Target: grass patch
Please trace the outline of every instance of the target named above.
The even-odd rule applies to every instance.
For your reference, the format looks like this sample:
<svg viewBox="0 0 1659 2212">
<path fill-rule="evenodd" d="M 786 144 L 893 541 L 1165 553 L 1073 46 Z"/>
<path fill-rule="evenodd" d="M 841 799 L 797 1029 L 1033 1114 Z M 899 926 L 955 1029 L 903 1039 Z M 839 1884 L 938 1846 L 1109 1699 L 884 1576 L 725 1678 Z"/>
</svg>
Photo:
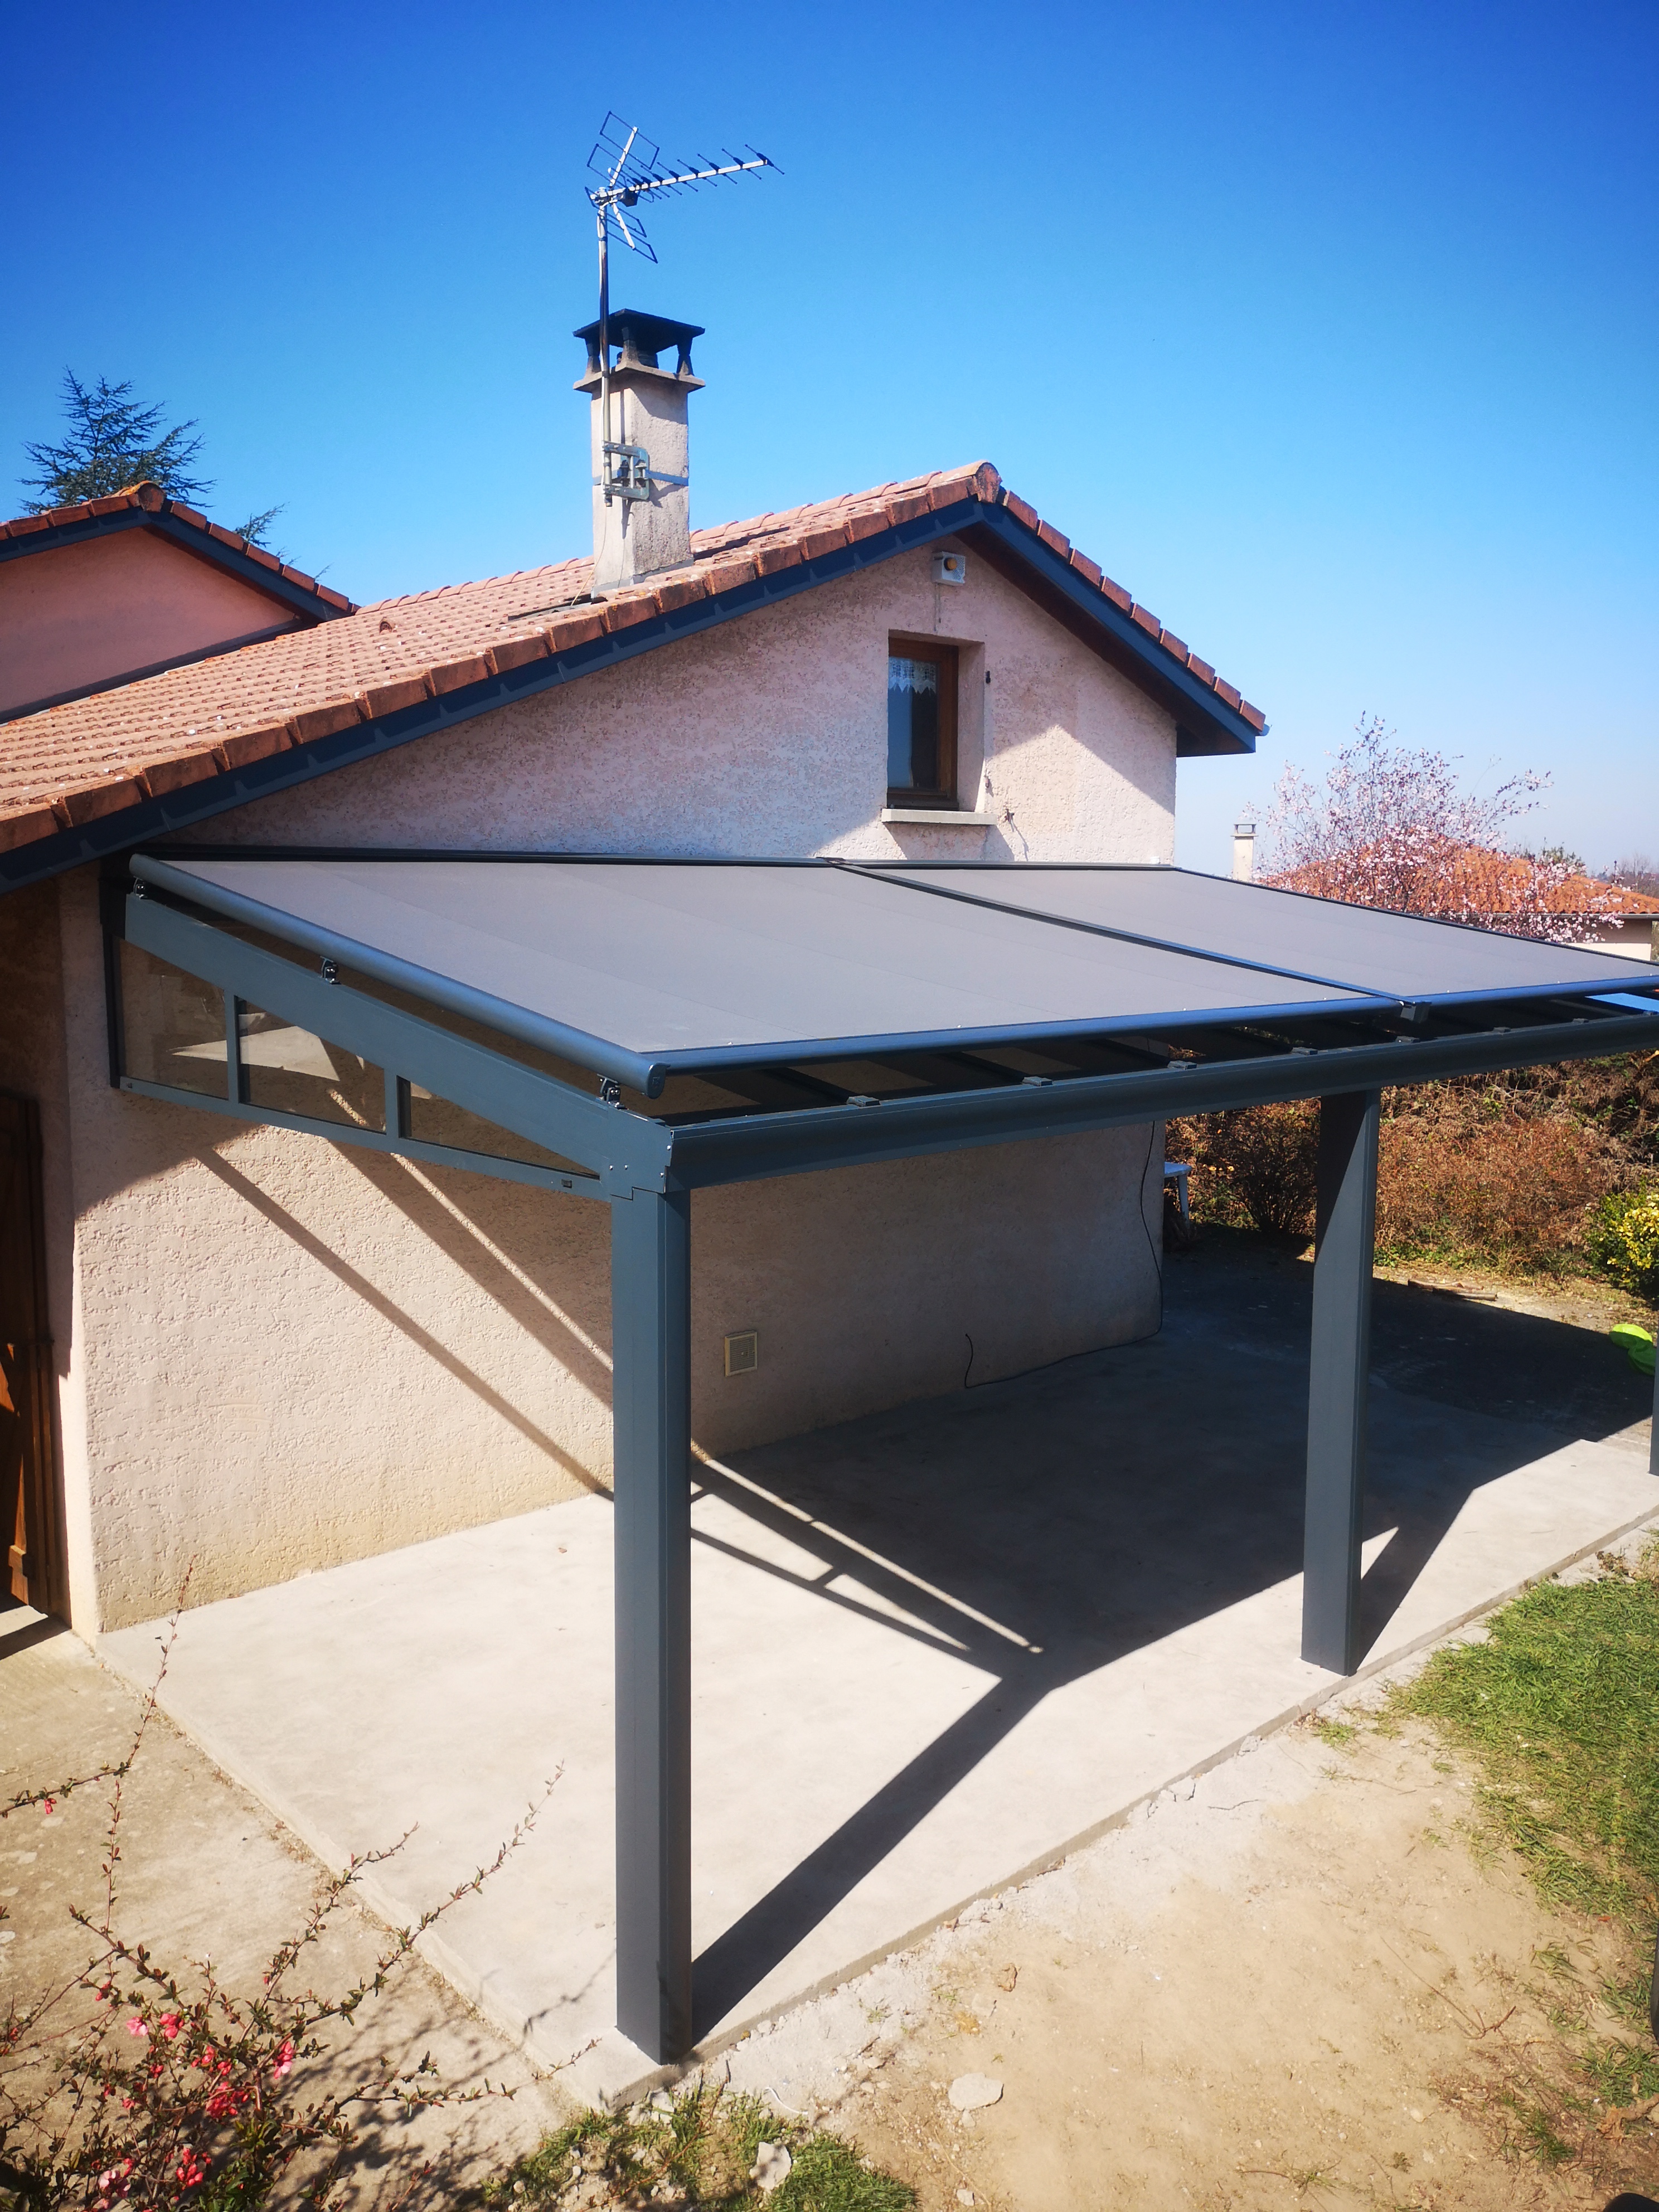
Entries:
<svg viewBox="0 0 1659 2212">
<path fill-rule="evenodd" d="M 595 2182 L 605 2193 L 598 2200 L 620 2208 L 670 2203 L 689 2212 L 738 2212 L 764 2205 L 771 2212 L 906 2212 L 916 2201 L 908 2185 L 866 2165 L 854 2147 L 834 2135 L 792 2124 L 751 2096 L 694 2089 L 679 2095 L 666 2112 L 638 2106 L 617 2115 L 589 2111 L 550 2136 L 485 2189 L 486 2202 L 499 2212 L 593 2200 Z M 748 2179 L 763 2142 L 786 2146 L 792 2169 L 769 2196 Z"/>
<path fill-rule="evenodd" d="M 1434 1721 L 1478 1761 L 1485 1778 L 1480 1795 L 1482 1808 L 1522 1857 L 1547 1902 L 1622 1922 L 1634 1937 L 1650 1931 L 1659 1905 L 1659 1582 L 1648 1576 L 1610 1575 L 1598 1581 L 1540 1586 L 1496 1614 L 1487 1640 L 1443 1650 L 1396 1697 L 1397 1708 Z"/>
<path fill-rule="evenodd" d="M 1546 1903 L 1612 1923 L 1626 1955 L 1622 1971 L 1589 1984 L 1561 1943 L 1541 1945 L 1533 1957 L 1545 1980 L 1530 1990 L 1558 2040 L 1553 2061 L 1538 2044 L 1500 2094 L 1506 2153 L 1553 2169 L 1580 2160 L 1601 2181 L 1612 2160 L 1641 2161 L 1619 2177 L 1651 2184 L 1651 2129 L 1643 2121 L 1633 2141 L 1605 2137 L 1603 2122 L 1659 2094 L 1659 2053 L 1645 2033 L 1654 1927 L 1659 1911 L 1659 1548 L 1634 1573 L 1622 1559 L 1607 1558 L 1600 1580 L 1539 1586 L 1495 1614 L 1486 1641 L 1446 1648 L 1390 1701 L 1394 1712 L 1429 1719 L 1474 1762 L 1482 1777 L 1476 1800 L 1487 1825 L 1518 1854 Z M 1637 2037 L 1592 2028 L 1598 2004 Z"/>
</svg>

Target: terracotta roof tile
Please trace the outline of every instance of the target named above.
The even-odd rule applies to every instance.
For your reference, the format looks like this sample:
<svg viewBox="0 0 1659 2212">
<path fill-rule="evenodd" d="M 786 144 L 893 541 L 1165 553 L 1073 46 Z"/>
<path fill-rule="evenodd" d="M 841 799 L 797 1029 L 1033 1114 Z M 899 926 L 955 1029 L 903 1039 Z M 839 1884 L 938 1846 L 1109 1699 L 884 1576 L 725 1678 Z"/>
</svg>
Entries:
<svg viewBox="0 0 1659 2212">
<path fill-rule="evenodd" d="M 1187 650 L 1122 589 L 1006 488 L 989 463 L 979 463 L 694 532 L 692 566 L 600 604 L 588 599 L 592 562 L 586 558 L 401 597 L 357 610 L 324 587 L 319 595 L 344 610 L 339 617 L 0 726 L 0 851 L 140 799 L 394 712 L 550 654 L 557 655 L 690 603 L 827 554 L 886 528 L 969 499 L 999 504 L 1065 559 L 1081 586 L 1097 590 L 1179 660 Z M 1196 655 L 1188 657 L 1189 672 L 1258 730 L 1264 719 Z M 155 486 L 141 486 L 70 514 L 168 504 Z M 0 537 L 46 527 L 45 517 L 0 524 Z"/>
</svg>

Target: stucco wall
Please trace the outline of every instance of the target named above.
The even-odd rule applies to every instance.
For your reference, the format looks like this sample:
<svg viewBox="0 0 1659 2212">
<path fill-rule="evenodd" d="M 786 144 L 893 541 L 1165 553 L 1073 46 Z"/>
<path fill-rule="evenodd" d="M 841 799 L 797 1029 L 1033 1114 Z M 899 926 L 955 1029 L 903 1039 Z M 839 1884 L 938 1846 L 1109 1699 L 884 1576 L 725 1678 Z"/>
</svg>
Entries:
<svg viewBox="0 0 1659 2212">
<path fill-rule="evenodd" d="M 202 826 L 200 839 L 422 843 L 659 853 L 944 857 L 993 861 L 1173 859 L 1176 764 L 1174 723 L 1168 714 L 971 554 L 965 586 L 934 586 L 927 552 L 915 552 L 682 641 Z M 938 635 L 963 644 L 960 799 L 998 816 L 993 830 L 885 824 L 887 639 L 892 632 Z"/>
<path fill-rule="evenodd" d="M 87 871 L 58 886 L 67 1027 L 60 1050 L 73 1167 L 72 1331 L 78 1439 L 69 1445 L 77 1626 L 109 1627 L 164 1610 L 193 1556 L 192 1602 L 556 1499 L 607 1481 L 609 1470 L 609 1222 L 605 1208 L 111 1092 L 106 1081 L 94 883 Z M 936 854 L 989 860 L 1170 857 L 1176 750 L 1170 720 L 982 565 L 963 591 L 933 587 L 919 554 L 218 821 L 210 838 L 677 852 Z M 1142 1128 L 700 1193 L 694 1202 L 694 1433 L 714 1453 L 1145 1334 L 1158 1322 L 1161 1132 Z M 884 826 L 887 633 L 935 630 L 963 644 L 965 804 L 979 797 L 1000 826 L 969 831 Z M 721 1339 L 760 1329 L 759 1371 L 726 1379 Z"/>
<path fill-rule="evenodd" d="M 0 714 L 256 634 L 298 625 L 291 608 L 143 528 L 129 529 L 0 563 Z"/>
</svg>

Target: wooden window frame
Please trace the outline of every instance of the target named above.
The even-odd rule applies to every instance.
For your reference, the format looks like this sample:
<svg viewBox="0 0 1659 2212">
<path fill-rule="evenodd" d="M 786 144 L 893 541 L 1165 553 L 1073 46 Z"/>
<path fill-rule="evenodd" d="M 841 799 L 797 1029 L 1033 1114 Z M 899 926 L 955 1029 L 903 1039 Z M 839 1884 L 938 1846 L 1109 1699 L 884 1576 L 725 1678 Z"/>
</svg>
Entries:
<svg viewBox="0 0 1659 2212">
<path fill-rule="evenodd" d="M 890 634 L 889 657 L 925 659 L 937 662 L 939 667 L 939 777 L 937 787 L 888 787 L 886 803 L 890 809 L 935 808 L 944 812 L 957 808 L 957 758 L 959 649 L 956 645 L 921 635 Z"/>
</svg>

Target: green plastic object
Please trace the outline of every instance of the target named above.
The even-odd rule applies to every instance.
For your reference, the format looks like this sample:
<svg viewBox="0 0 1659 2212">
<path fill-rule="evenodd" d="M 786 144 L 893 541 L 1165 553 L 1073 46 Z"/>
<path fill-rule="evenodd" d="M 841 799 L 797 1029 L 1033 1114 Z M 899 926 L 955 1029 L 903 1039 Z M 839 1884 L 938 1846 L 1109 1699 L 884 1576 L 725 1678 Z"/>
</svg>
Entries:
<svg viewBox="0 0 1659 2212">
<path fill-rule="evenodd" d="M 1656 1364 L 1656 1341 L 1648 1333 L 1634 1324 L 1624 1323 L 1614 1327 L 1611 1332 L 1612 1340 L 1624 1350 L 1632 1365 L 1643 1374 L 1654 1375 Z"/>
</svg>

